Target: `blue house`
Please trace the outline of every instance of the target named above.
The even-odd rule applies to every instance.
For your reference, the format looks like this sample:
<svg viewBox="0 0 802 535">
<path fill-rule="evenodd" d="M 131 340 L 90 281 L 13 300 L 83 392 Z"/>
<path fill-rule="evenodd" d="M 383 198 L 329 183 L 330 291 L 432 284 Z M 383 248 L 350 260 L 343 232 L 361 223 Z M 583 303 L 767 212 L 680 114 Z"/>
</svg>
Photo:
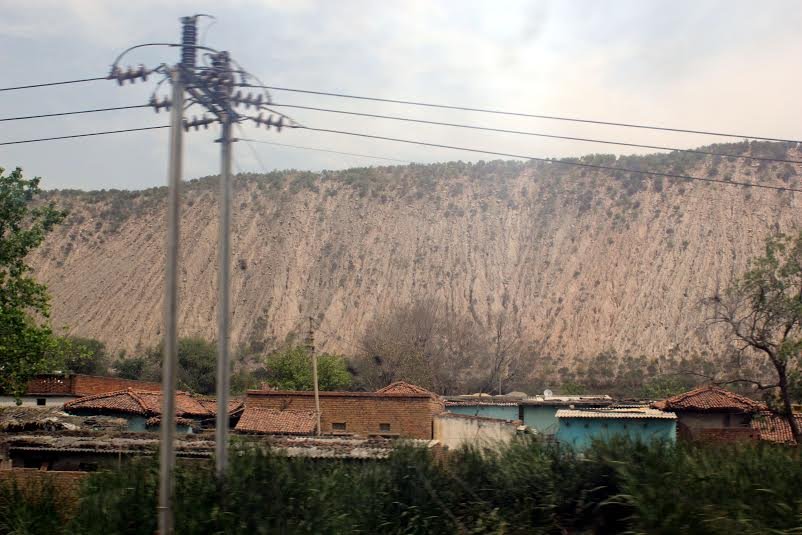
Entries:
<svg viewBox="0 0 802 535">
<path fill-rule="evenodd" d="M 556 396 L 548 392 L 545 394 L 528 397 L 494 396 L 487 395 L 461 396 L 446 398 L 446 410 L 451 413 L 512 421 L 518 420 L 531 429 L 545 435 L 553 435 L 557 433 L 559 426 L 559 422 L 556 416 L 557 411 L 561 409 L 594 408 L 608 407 L 615 402 L 609 395 L 588 395 Z"/>
<path fill-rule="evenodd" d="M 556 416 L 560 424 L 556 436 L 558 442 L 569 445 L 579 451 L 587 450 L 595 439 L 606 440 L 615 437 L 627 437 L 644 443 L 655 441 L 676 442 L 676 414 L 643 407 L 631 408 L 565 409 L 557 411 Z"/>
<path fill-rule="evenodd" d="M 559 429 L 559 421 L 556 415 L 559 410 L 568 409 L 603 408 L 611 405 L 615 402 L 609 395 L 558 396 L 548 395 L 539 395 L 521 400 L 520 405 L 521 419 L 525 425 L 545 435 L 555 435 Z"/>
</svg>

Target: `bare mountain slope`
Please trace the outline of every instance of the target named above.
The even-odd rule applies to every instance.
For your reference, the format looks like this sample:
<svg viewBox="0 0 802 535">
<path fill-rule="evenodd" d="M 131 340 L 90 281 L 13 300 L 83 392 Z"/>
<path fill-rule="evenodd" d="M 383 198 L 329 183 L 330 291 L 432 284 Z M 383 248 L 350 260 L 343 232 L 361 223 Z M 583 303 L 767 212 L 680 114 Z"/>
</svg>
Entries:
<svg viewBox="0 0 802 535">
<path fill-rule="evenodd" d="M 802 220 L 800 194 L 582 169 L 555 164 L 489 163 L 371 168 L 319 174 L 293 172 L 240 176 L 236 181 L 233 232 L 233 343 L 285 336 L 305 328 L 305 317 L 315 315 L 322 321 L 318 336 L 324 349 L 353 353 L 367 324 L 377 314 L 421 296 L 436 296 L 454 310 L 466 312 L 482 325 L 501 313 L 520 319 L 523 336 L 553 355 L 594 354 L 606 349 L 657 355 L 676 347 L 717 351 L 721 340 L 699 333 L 704 314 L 698 303 L 744 269 L 749 258 L 759 253 L 769 232 L 793 230 Z M 34 261 L 37 273 L 52 291 L 54 326 L 68 325 L 71 333 L 99 338 L 115 350 L 156 343 L 160 337 L 164 248 L 164 188 L 137 192 L 50 192 L 50 197 L 73 210 L 68 224 L 54 233 Z M 184 194 L 180 328 L 183 333 L 215 338 L 217 208 L 215 181 L 212 177 L 190 182 Z M 595 155 L 582 161 L 778 185 L 799 185 L 800 166 L 672 155 L 620 158 Z M 743 144 L 717 146 L 722 151 L 802 158 L 797 147 Z"/>
</svg>

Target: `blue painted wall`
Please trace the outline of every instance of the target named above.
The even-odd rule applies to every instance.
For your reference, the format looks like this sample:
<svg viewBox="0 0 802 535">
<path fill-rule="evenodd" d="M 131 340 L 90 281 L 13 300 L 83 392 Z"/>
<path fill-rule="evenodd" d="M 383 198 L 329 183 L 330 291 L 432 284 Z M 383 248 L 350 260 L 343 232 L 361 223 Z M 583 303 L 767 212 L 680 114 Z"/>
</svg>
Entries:
<svg viewBox="0 0 802 535">
<path fill-rule="evenodd" d="M 470 406 L 451 406 L 447 407 L 448 412 L 472 416 L 477 416 L 505 420 L 518 420 L 518 405 L 511 406 L 497 405 L 472 405 Z"/>
<path fill-rule="evenodd" d="M 523 420 L 524 424 L 537 431 L 544 434 L 551 435 L 556 433 L 559 427 L 559 423 L 556 417 L 556 411 L 562 407 L 543 405 L 523 405 Z"/>
<path fill-rule="evenodd" d="M 588 449 L 594 439 L 608 439 L 615 436 L 625 436 L 642 442 L 661 441 L 676 442 L 676 421 L 667 419 L 601 418 L 562 418 L 556 436 L 560 443 L 569 445 L 580 451 Z"/>
</svg>

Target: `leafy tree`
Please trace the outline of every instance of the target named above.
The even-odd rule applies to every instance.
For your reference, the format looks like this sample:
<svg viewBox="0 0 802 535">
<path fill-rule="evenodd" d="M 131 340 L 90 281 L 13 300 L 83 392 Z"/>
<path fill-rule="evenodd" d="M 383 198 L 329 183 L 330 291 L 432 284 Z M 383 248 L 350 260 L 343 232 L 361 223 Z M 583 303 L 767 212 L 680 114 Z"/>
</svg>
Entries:
<svg viewBox="0 0 802 535">
<path fill-rule="evenodd" d="M 25 179 L 20 168 L 6 175 L 0 167 L 0 389 L 18 397 L 23 393 L 28 379 L 38 373 L 49 371 L 58 355 L 59 347 L 50 327 L 46 321 L 49 315 L 49 298 L 45 285 L 37 282 L 30 274 L 31 268 L 26 262 L 27 255 L 39 246 L 51 230 L 65 218 L 66 212 L 57 209 L 53 203 L 46 204 L 36 203 L 36 197 L 41 193 L 39 178 Z"/>
<path fill-rule="evenodd" d="M 105 375 L 108 371 L 109 357 L 104 343 L 96 339 L 80 337 L 65 337 L 59 340 L 59 344 L 62 348 L 61 353 L 61 357 L 63 370 L 75 373 L 94 375 Z"/>
<path fill-rule="evenodd" d="M 120 358 L 115 362 L 113 366 L 117 376 L 121 378 L 135 380 L 142 380 L 144 377 L 148 368 L 149 363 L 147 357 L 140 355 L 124 358 Z"/>
<path fill-rule="evenodd" d="M 295 346 L 286 348 L 269 356 L 266 361 L 267 379 L 270 384 L 284 390 L 313 390 L 312 361 L 307 349 L 302 346 Z M 320 390 L 341 390 L 350 386 L 351 378 L 346 361 L 343 357 L 326 353 L 318 354 L 318 382 Z"/>
<path fill-rule="evenodd" d="M 779 406 L 772 407 L 777 413 L 786 417 L 796 442 L 802 444 L 802 431 L 792 411 L 792 394 L 795 389 L 794 380 L 799 375 L 800 355 L 802 348 L 802 232 L 794 236 L 779 234 L 768 239 L 765 248 L 765 254 L 751 262 L 750 269 L 721 294 L 707 300 L 712 310 L 711 322 L 725 325 L 743 350 L 762 356 L 769 361 L 776 377 L 776 383 L 765 385 L 754 378 L 739 378 L 733 381 L 749 383 L 764 391 L 773 391 L 779 393 Z"/>
<path fill-rule="evenodd" d="M 215 343 L 197 337 L 179 338 L 177 351 L 178 363 L 177 385 L 179 389 L 201 394 L 211 394 L 215 393 L 217 352 Z M 145 350 L 144 354 L 117 360 L 114 366 L 118 376 L 130 379 L 149 381 L 161 381 L 164 341 L 157 345 Z"/>
</svg>

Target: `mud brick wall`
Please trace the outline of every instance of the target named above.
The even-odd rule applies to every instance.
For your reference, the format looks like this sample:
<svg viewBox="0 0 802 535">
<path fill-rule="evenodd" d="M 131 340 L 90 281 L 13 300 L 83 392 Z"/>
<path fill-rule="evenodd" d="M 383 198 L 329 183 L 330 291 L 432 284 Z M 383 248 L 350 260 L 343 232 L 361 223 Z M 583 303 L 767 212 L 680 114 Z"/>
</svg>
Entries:
<svg viewBox="0 0 802 535">
<path fill-rule="evenodd" d="M 345 433 L 364 436 L 384 434 L 396 435 L 406 438 L 433 439 L 433 417 L 442 411 L 442 403 L 426 395 L 409 395 L 354 392 L 320 392 L 321 420 L 322 433 Z M 277 409 L 315 410 L 314 394 L 310 392 L 264 391 L 249 391 L 246 398 L 246 406 Z M 334 423 L 345 424 L 345 430 L 335 428 Z M 381 424 L 389 424 L 388 432 Z"/>
</svg>

